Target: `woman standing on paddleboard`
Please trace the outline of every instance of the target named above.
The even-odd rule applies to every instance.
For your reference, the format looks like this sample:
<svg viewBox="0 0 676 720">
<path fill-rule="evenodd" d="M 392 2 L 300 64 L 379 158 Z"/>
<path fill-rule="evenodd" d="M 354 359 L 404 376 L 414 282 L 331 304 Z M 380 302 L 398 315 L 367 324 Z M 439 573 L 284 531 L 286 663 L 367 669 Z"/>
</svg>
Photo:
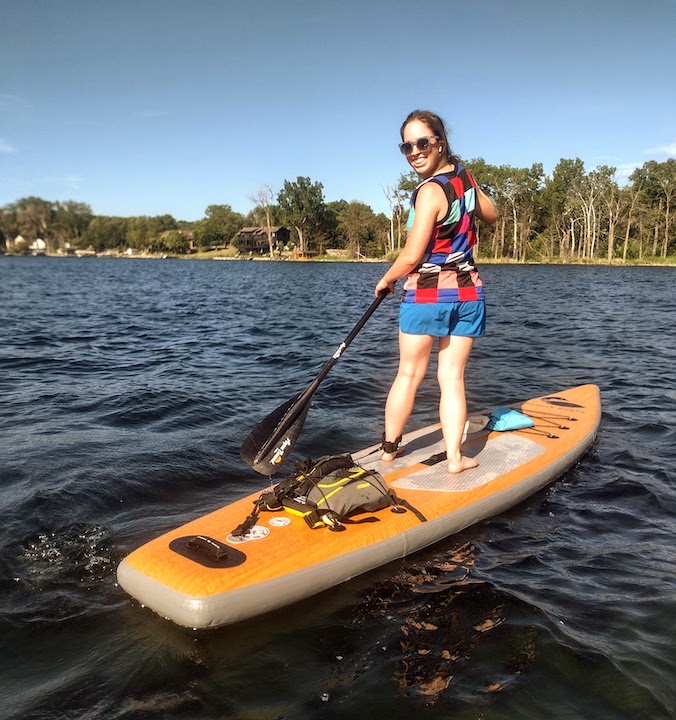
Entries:
<svg viewBox="0 0 676 720">
<path fill-rule="evenodd" d="M 396 280 L 408 275 L 400 308 L 399 331 L 400 363 L 386 403 L 382 460 L 392 461 L 399 452 L 404 427 L 412 411 L 417 390 L 425 375 L 434 342 L 438 337 L 438 379 L 441 391 L 440 418 L 447 451 L 449 473 L 457 473 L 477 465 L 477 460 L 461 455 L 460 449 L 467 413 L 464 383 L 464 372 L 475 338 L 485 335 L 485 307 L 483 286 L 472 257 L 472 248 L 475 243 L 475 216 L 491 224 L 499 218 L 495 205 L 481 190 L 451 150 L 443 120 L 432 112 L 417 109 L 407 117 L 402 126 L 400 150 L 422 181 L 412 193 L 406 244 L 393 264 L 376 286 L 376 295 L 386 288 L 393 292 Z"/>
</svg>

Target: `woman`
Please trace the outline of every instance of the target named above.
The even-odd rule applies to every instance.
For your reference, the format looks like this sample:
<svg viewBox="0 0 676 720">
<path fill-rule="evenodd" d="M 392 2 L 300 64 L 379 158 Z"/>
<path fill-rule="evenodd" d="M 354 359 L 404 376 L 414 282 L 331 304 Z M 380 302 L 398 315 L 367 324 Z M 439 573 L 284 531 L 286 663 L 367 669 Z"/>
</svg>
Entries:
<svg viewBox="0 0 676 720">
<path fill-rule="evenodd" d="M 400 130 L 402 142 L 399 147 L 410 165 L 422 179 L 412 195 L 406 244 L 391 267 L 376 285 L 376 295 L 386 288 L 393 291 L 396 280 L 408 275 L 400 308 L 400 364 L 386 403 L 382 461 L 391 461 L 401 452 L 400 441 L 407 419 L 412 411 L 417 390 L 425 375 L 434 340 L 438 338 L 438 379 L 441 391 L 440 418 L 446 447 L 449 473 L 457 473 L 478 465 L 477 461 L 461 454 L 460 450 L 467 414 L 464 380 L 464 372 L 475 338 L 485 334 L 485 307 L 482 283 L 473 261 L 472 247 L 475 243 L 475 216 L 490 224 L 499 217 L 495 205 L 481 190 L 451 150 L 443 120 L 432 112 L 417 109 L 406 118 Z"/>
</svg>

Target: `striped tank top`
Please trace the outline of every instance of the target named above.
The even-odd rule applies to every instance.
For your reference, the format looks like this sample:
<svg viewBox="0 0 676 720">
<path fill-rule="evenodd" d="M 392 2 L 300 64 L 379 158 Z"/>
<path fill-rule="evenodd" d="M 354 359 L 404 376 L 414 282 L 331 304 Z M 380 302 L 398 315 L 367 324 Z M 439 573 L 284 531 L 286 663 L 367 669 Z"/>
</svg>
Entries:
<svg viewBox="0 0 676 720">
<path fill-rule="evenodd" d="M 403 303 L 435 303 L 484 300 L 484 288 L 473 259 L 472 249 L 476 242 L 475 220 L 474 216 L 477 198 L 475 181 L 462 165 L 457 164 L 453 171 L 436 175 L 421 182 L 412 194 L 408 223 L 409 232 L 413 222 L 417 193 L 424 184 L 431 182 L 439 184 L 445 192 L 448 202 L 448 213 L 435 226 L 420 264 L 408 277 L 404 286 Z"/>
</svg>

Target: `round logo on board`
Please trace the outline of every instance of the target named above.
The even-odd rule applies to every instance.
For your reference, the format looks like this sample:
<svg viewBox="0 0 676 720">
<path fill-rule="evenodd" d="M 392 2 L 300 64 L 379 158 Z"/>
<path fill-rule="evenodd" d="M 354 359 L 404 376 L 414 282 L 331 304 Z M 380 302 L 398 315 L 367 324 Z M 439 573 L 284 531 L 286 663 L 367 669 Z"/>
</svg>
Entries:
<svg viewBox="0 0 676 720">
<path fill-rule="evenodd" d="M 239 544 L 254 540 L 258 540 L 266 537 L 270 534 L 270 530 L 266 527 L 258 525 L 254 525 L 247 533 L 241 536 L 228 535 L 226 539 L 229 542 L 233 544 Z"/>
<path fill-rule="evenodd" d="M 276 527 L 282 527 L 291 524 L 291 519 L 287 517 L 283 516 L 275 517 L 270 519 L 269 524 Z"/>
</svg>

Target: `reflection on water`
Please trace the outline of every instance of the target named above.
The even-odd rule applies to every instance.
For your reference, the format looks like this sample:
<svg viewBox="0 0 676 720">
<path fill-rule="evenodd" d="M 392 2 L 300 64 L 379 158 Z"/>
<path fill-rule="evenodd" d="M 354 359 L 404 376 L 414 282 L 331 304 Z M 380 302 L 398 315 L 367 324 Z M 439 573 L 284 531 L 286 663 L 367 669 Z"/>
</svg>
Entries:
<svg viewBox="0 0 676 720">
<path fill-rule="evenodd" d="M 536 632 L 532 627 L 520 628 L 518 633 L 498 630 L 508 617 L 509 611 L 504 598 L 487 584 L 469 579 L 477 550 L 468 541 L 448 553 L 403 568 L 391 578 L 374 586 L 364 602 L 364 613 L 376 623 L 384 618 L 391 624 L 400 623 L 399 636 L 390 638 L 393 648 L 385 656 L 390 663 L 395 662 L 394 676 L 402 692 L 425 696 L 427 704 L 437 701 L 453 681 L 456 685 L 456 691 L 466 695 L 501 692 L 533 662 Z M 493 667 L 492 671 L 485 667 L 487 659 Z"/>
</svg>

